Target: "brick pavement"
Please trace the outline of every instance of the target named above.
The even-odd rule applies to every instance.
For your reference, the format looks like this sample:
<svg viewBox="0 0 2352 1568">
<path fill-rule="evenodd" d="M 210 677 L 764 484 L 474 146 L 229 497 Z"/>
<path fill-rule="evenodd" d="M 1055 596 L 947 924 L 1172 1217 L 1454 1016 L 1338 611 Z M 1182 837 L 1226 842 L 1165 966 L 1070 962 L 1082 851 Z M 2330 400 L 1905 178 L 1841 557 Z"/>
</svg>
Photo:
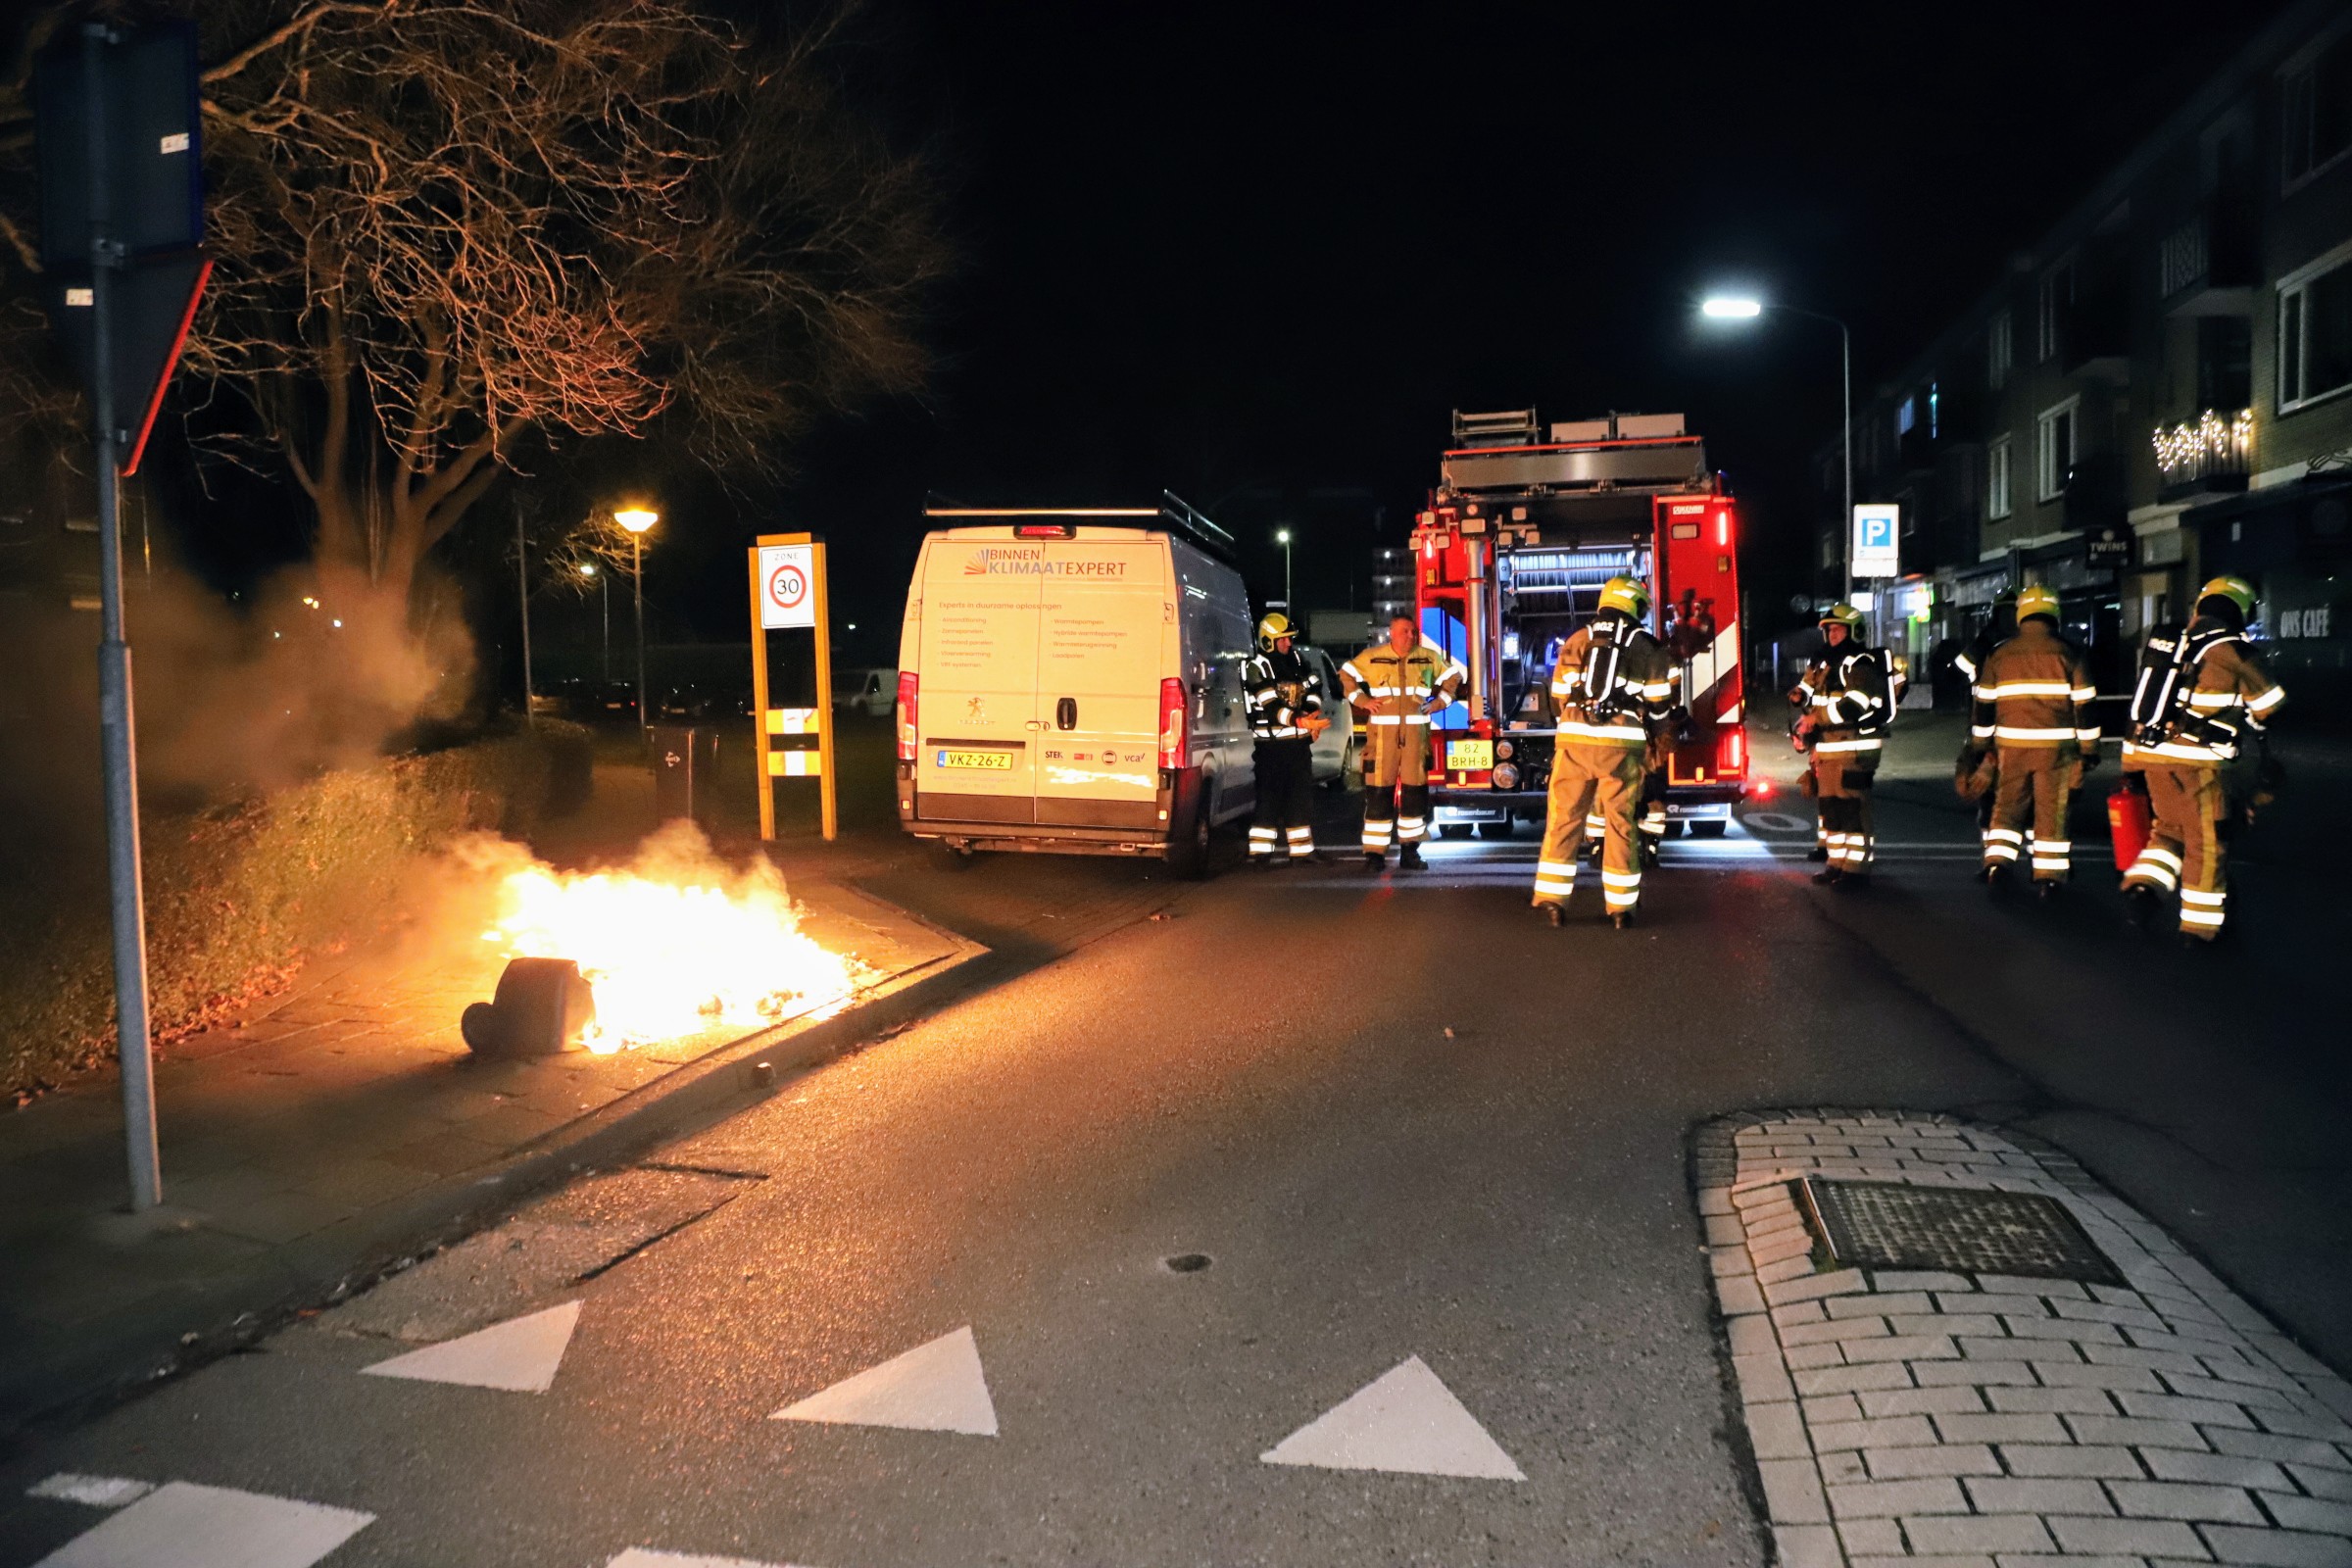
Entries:
<svg viewBox="0 0 2352 1568">
<path fill-rule="evenodd" d="M 1948 1117 L 1824 1109 L 1733 1118 L 1702 1129 L 1695 1161 L 1698 1198 L 1737 1387 L 1780 1560 L 1791 1568 L 1874 1568 L 1897 1562 L 1940 1568 L 2125 1568 L 2186 1562 L 2352 1568 L 2352 1387 L 2303 1350 L 2160 1230 L 2060 1152 Z M 1802 1174 L 2042 1194 L 2062 1201 L 2128 1280 L 2128 1289 L 2004 1275 L 1822 1269 L 1790 1181 Z"/>
</svg>

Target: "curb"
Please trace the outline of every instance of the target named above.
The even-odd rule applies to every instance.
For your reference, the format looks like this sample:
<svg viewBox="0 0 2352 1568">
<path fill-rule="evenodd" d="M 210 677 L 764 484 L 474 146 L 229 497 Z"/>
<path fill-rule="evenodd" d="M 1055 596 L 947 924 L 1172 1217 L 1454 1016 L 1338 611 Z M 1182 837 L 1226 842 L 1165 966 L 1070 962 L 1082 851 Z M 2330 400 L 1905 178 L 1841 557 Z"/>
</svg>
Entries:
<svg viewBox="0 0 2352 1568">
<path fill-rule="evenodd" d="M 767 1099 L 801 1073 L 905 1028 L 930 1011 L 979 994 L 1035 966 L 1036 959 L 996 952 L 894 906 L 894 912 L 939 935 L 952 951 L 894 974 L 827 1017 L 801 1015 L 730 1042 L 509 1152 L 495 1164 L 432 1183 L 399 1202 L 323 1229 L 288 1247 L 271 1268 L 223 1278 L 218 1285 L 144 1303 L 126 1322 L 86 1324 L 72 1361 L 48 1363 L 13 1386 L 0 1387 L 0 1457 L 34 1430 L 56 1428 L 257 1343 L 307 1307 L 336 1301 L 502 1217 L 542 1188 L 591 1166 L 622 1162 L 646 1148 L 711 1124 Z"/>
</svg>

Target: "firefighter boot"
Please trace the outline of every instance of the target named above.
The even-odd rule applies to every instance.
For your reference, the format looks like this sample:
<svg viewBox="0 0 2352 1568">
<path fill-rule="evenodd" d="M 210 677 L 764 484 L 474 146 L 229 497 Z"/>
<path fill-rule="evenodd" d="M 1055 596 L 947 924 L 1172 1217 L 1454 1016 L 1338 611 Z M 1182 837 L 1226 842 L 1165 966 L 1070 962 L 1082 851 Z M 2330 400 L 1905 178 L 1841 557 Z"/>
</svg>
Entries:
<svg viewBox="0 0 2352 1568">
<path fill-rule="evenodd" d="M 1417 843 L 1407 842 L 1401 848 L 1399 855 L 1399 869 L 1422 870 L 1427 868 L 1425 860 L 1421 857 Z"/>
<path fill-rule="evenodd" d="M 1815 847 L 1806 854 L 1805 858 L 1808 861 L 1817 862 L 1827 861 L 1829 858 L 1829 853 L 1826 846 L 1817 843 Z"/>
<path fill-rule="evenodd" d="M 1565 910 L 1561 905 L 1554 903 L 1543 906 L 1548 925 L 1555 929 L 1563 927 L 1565 923 Z"/>
<path fill-rule="evenodd" d="M 1374 852 L 1366 852 L 1363 857 L 1365 867 L 1371 874 L 1379 874 L 1385 870 L 1386 858 L 1385 854 Z"/>
<path fill-rule="evenodd" d="M 2135 885 L 2126 889 L 2127 917 L 2132 926 L 2143 933 L 2151 929 L 2162 906 L 2159 897 L 2153 888 L 2143 885 Z"/>
<path fill-rule="evenodd" d="M 2034 884 L 2035 896 L 2038 903 L 2047 906 L 2057 902 L 2064 884 L 2054 879 L 2042 879 Z"/>
<path fill-rule="evenodd" d="M 1838 867 L 1831 866 L 1813 874 L 1812 881 L 1819 885 L 1836 886 L 1845 879 L 1846 873 Z M 1826 850 L 1822 856 L 1826 859 Z"/>
<path fill-rule="evenodd" d="M 1635 923 L 1636 909 L 1631 907 L 1611 912 L 1610 918 L 1614 928 L 1621 931 L 1628 929 Z"/>
</svg>

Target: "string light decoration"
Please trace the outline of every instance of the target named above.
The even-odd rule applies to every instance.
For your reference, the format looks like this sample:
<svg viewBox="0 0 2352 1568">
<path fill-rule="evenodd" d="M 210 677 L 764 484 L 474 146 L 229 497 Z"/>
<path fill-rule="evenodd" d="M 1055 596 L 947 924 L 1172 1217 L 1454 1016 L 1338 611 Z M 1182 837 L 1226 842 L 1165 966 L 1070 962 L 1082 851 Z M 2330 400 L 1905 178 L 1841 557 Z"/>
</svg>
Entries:
<svg viewBox="0 0 2352 1568">
<path fill-rule="evenodd" d="M 2251 450 L 2254 418 L 2252 409 L 2244 409 L 2225 420 L 2218 411 L 2206 410 L 2196 421 L 2154 429 L 2152 440 L 2159 468 L 2168 480 L 2193 479 L 2214 472 L 2242 470 Z"/>
</svg>

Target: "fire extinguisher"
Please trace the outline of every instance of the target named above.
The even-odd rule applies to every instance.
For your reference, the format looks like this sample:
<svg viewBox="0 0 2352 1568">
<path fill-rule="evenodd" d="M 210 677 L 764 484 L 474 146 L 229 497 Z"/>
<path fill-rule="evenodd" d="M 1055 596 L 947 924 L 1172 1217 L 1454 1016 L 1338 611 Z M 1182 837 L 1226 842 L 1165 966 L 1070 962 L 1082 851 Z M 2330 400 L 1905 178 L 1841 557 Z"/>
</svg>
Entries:
<svg viewBox="0 0 2352 1568">
<path fill-rule="evenodd" d="M 2108 798 L 2108 814 L 2114 859 L 2119 871 L 2128 871 L 2149 841 L 2152 819 L 2151 805 L 2144 780 L 2138 774 L 2127 774 L 2122 783 Z"/>
</svg>

